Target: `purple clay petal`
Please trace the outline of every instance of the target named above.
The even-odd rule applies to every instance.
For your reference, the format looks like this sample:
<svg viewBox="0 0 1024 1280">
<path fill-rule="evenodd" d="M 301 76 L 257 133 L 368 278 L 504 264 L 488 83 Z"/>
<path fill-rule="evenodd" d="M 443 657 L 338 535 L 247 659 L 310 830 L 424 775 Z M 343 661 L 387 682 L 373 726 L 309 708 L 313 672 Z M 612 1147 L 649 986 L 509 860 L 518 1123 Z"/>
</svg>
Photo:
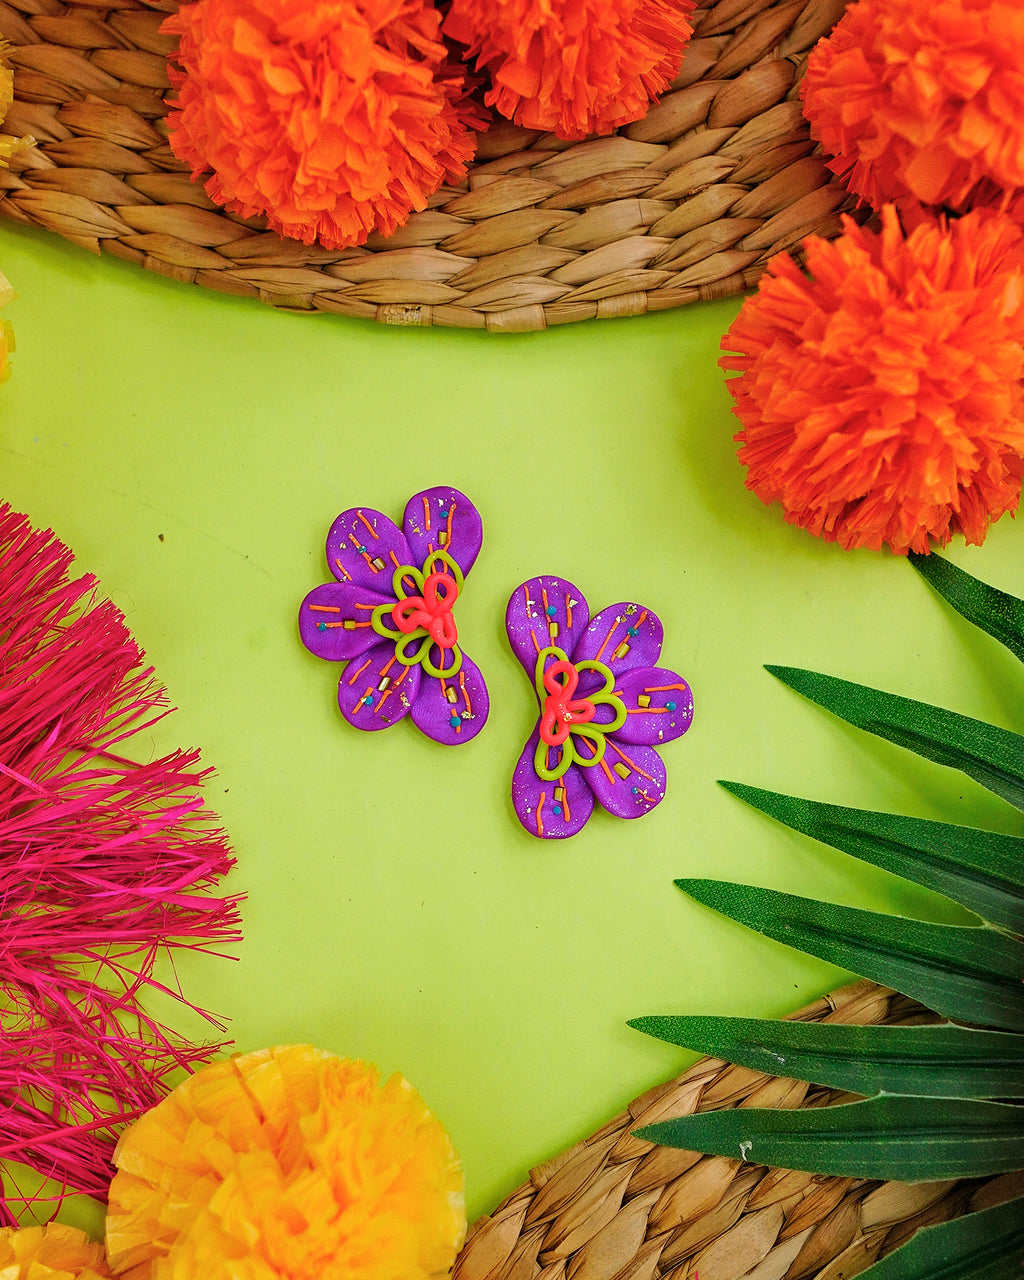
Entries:
<svg viewBox="0 0 1024 1280">
<path fill-rule="evenodd" d="M 421 681 L 421 669 L 419 665 L 407 667 L 395 660 L 395 644 L 386 639 L 349 663 L 342 675 L 338 689 L 339 706 L 345 719 L 357 728 L 369 731 L 383 729 L 406 716 L 418 697 Z M 389 682 L 385 689 L 379 687 L 386 678 Z"/>
<path fill-rule="evenodd" d="M 628 601 L 604 608 L 592 619 L 570 656 L 575 664 L 585 660 L 602 662 L 618 677 L 622 674 L 637 667 L 654 666 L 660 656 L 663 638 L 663 627 L 657 615 L 640 605 Z"/>
<path fill-rule="evenodd" d="M 541 781 L 534 770 L 534 760 L 539 734 L 535 729 L 522 752 L 513 774 L 512 785 L 513 806 L 521 824 L 533 836 L 548 839 L 564 839 L 576 834 L 588 821 L 595 807 L 593 794 L 580 775 L 584 771 L 572 764 L 557 782 Z M 564 796 L 558 801 L 553 795 L 556 787 L 564 787 Z"/>
<path fill-rule="evenodd" d="M 510 598 L 506 611 L 506 629 L 512 650 L 523 666 L 533 684 L 538 653 L 545 648 L 555 645 L 571 657 L 574 647 L 583 635 L 589 621 L 589 609 L 583 593 L 570 582 L 556 577 L 535 577 L 517 587 Z"/>
<path fill-rule="evenodd" d="M 421 680 L 419 693 L 411 712 L 413 722 L 426 736 L 443 745 L 453 746 L 469 741 L 478 734 L 483 727 L 489 713 L 489 700 L 485 683 L 479 668 L 464 653 L 462 664 L 455 678 L 442 680 L 424 673 Z M 454 694 L 454 701 L 450 701 L 449 694 Z"/>
<path fill-rule="evenodd" d="M 666 769 L 657 751 L 650 747 L 641 745 L 617 748 L 615 744 L 617 735 L 607 737 L 604 757 L 600 764 L 579 769 L 598 802 L 613 816 L 629 819 L 639 817 L 653 809 L 664 798 L 666 782 Z"/>
<path fill-rule="evenodd" d="M 689 728 L 693 718 L 693 698 L 689 686 L 678 674 L 666 668 L 645 667 L 624 673 L 616 683 L 616 691 L 627 708 L 626 722 L 614 734 L 615 740 L 623 744 L 641 744 L 655 746 L 678 738 Z M 647 700 L 648 706 L 641 705 L 641 700 Z"/>
<path fill-rule="evenodd" d="M 301 640 L 307 649 L 320 658 L 331 661 L 347 661 L 365 652 L 382 639 L 369 624 L 372 610 L 380 604 L 388 603 L 391 597 L 381 596 L 362 587 L 333 582 L 318 586 L 306 596 L 300 609 L 298 621 Z M 347 629 L 343 625 L 346 621 L 354 623 L 354 627 Z"/>
<path fill-rule="evenodd" d="M 326 554 L 329 569 L 339 581 L 370 589 L 394 599 L 392 579 L 396 566 L 413 563 L 413 555 L 403 534 L 390 518 L 371 508 L 353 508 L 341 513 L 333 523 L 327 537 Z"/>
<path fill-rule="evenodd" d="M 482 521 L 478 511 L 464 494 L 449 486 L 438 486 L 418 493 L 409 500 L 403 516 L 403 529 L 417 567 L 421 567 L 430 553 L 439 550 L 447 552 L 458 565 L 464 576 L 468 574 L 480 551 L 483 536 Z"/>
</svg>

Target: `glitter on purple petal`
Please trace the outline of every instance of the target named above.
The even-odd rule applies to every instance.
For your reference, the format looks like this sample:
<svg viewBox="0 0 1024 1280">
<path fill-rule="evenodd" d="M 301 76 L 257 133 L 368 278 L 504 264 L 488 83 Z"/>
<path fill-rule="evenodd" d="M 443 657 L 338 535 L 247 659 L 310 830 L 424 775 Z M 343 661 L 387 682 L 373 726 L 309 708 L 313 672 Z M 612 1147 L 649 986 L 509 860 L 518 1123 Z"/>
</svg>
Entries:
<svg viewBox="0 0 1024 1280">
<path fill-rule="evenodd" d="M 585 826 L 597 802 L 615 817 L 634 818 L 651 811 L 664 797 L 667 771 L 656 748 L 684 734 L 693 718 L 693 699 L 688 684 L 675 671 L 658 665 L 664 632 L 657 616 L 640 604 L 627 601 L 610 606 L 591 618 L 585 597 L 573 584 L 556 577 L 536 577 L 520 585 L 510 598 L 506 613 L 506 627 L 511 647 L 534 687 L 540 708 L 538 722 L 521 754 L 512 777 L 512 801 L 519 820 L 529 833 L 542 839 L 567 839 Z"/>
<path fill-rule="evenodd" d="M 346 663 L 339 681 L 337 702 L 347 722 L 368 732 L 386 728 L 408 715 L 423 734 L 444 745 L 456 745 L 474 738 L 486 721 L 490 703 L 483 675 L 460 647 L 454 607 L 482 544 L 482 521 L 475 507 L 462 493 L 448 486 L 438 486 L 413 495 L 406 506 L 401 529 L 387 516 L 371 508 L 353 508 L 341 513 L 331 526 L 326 543 L 327 562 L 335 580 L 317 587 L 307 595 L 299 611 L 299 630 L 303 645 L 319 658 Z"/>
</svg>

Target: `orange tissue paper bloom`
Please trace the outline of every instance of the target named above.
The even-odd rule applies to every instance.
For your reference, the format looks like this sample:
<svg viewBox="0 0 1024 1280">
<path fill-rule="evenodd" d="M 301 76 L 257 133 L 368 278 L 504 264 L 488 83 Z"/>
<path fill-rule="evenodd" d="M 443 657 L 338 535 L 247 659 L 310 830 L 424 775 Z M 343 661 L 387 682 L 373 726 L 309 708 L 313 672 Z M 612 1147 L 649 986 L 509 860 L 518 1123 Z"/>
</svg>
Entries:
<svg viewBox="0 0 1024 1280">
<path fill-rule="evenodd" d="M 1024 5 L 1019 0 L 858 0 L 810 55 L 801 88 L 805 113 L 814 135 L 834 158 L 829 166 L 876 209 L 887 200 L 912 199 L 959 212 L 983 205 L 1016 206 L 1018 221 L 1024 210 Z"/>
<path fill-rule="evenodd" d="M 684 46 L 693 31 L 687 17 L 694 7 L 694 0 L 453 0 L 444 24 L 445 33 L 468 48 L 466 54 L 491 73 L 492 85 L 484 101 L 521 126 L 553 132 L 564 139 L 579 139 L 591 134 L 605 134 L 646 114 L 652 101 L 667 88 L 679 69 Z"/>
<path fill-rule="evenodd" d="M 109 1280 L 111 1274 L 105 1262 L 102 1245 L 92 1242 L 82 1231 L 51 1221 L 45 1226 L 0 1229 L 0 1275 L 5 1280 Z"/>
<path fill-rule="evenodd" d="M 976 545 L 984 541 L 989 523 L 1019 505 L 1024 456 L 1024 231 L 1003 213 L 981 209 L 951 221 L 922 214 L 905 237 L 893 206 L 885 206 L 878 235 L 845 218 L 845 233 L 833 243 L 811 236 L 803 242 L 809 276 L 785 252 L 773 258 L 756 294 L 746 301 L 722 343 L 721 367 L 740 373 L 728 383 L 743 430 L 736 436 L 748 486 L 766 503 L 781 501 L 788 521 L 847 548 L 889 546 L 896 553 L 929 551 L 929 537 L 943 546 L 956 531 Z"/>
<path fill-rule="evenodd" d="M 466 1232 L 461 1166 L 445 1131 L 409 1083 L 397 1073 L 382 1085 L 375 1068 L 302 1046 L 287 1046 L 230 1058 L 199 1070 L 125 1132 L 116 1151 L 107 1222 L 107 1252 L 112 1270 L 152 1280 L 429 1280 L 447 1275 Z"/>
<path fill-rule="evenodd" d="M 388 235 L 445 183 L 460 181 L 475 150 L 474 115 L 464 107 L 462 78 L 454 72 L 439 32 L 440 15 L 428 0 L 196 0 L 166 20 L 162 29 L 181 38 L 169 75 L 178 95 L 168 118 L 171 146 L 216 202 L 246 218 L 265 214 L 269 225 L 283 235 L 332 249 L 363 242 L 372 230 Z"/>
</svg>

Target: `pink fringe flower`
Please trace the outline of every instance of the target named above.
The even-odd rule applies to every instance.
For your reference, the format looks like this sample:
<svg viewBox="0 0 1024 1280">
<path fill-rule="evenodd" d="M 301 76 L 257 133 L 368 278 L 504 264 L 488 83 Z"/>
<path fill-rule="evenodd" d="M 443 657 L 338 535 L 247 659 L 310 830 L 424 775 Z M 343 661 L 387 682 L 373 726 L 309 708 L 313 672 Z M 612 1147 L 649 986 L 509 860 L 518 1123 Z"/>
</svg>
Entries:
<svg viewBox="0 0 1024 1280">
<path fill-rule="evenodd" d="M 144 764 L 120 756 L 123 742 L 168 714 L 166 698 L 114 605 L 94 600 L 95 578 L 68 579 L 73 554 L 51 533 L 34 530 L 25 517 L 0 504 L 0 1098 L 0 1158 L 26 1166 L 60 1185 L 52 1200 L 72 1190 L 105 1199 L 113 1171 L 111 1158 L 119 1129 L 169 1092 L 171 1073 L 205 1063 L 223 1044 L 192 1045 L 145 1012 L 144 997 L 154 990 L 196 1007 L 155 976 L 155 963 L 183 947 L 210 953 L 239 940 L 238 899 L 210 893 L 235 861 L 198 793 L 206 772 L 197 768 L 198 751 L 179 751 Z M 15 1225 L 14 1200 L 22 1200 L 10 1171 L 0 1185 L 0 1224 Z"/>
</svg>

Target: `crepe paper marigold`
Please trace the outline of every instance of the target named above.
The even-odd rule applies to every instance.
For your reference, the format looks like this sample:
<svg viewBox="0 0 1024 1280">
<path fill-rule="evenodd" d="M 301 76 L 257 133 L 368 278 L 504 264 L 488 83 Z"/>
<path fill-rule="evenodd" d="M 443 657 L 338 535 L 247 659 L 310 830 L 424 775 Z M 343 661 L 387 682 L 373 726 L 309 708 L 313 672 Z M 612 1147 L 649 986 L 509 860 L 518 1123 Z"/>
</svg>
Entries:
<svg viewBox="0 0 1024 1280">
<path fill-rule="evenodd" d="M 614 816 L 629 819 L 645 815 L 665 797 L 666 768 L 656 748 L 681 736 L 693 721 L 693 698 L 688 685 L 675 671 L 659 666 L 663 636 L 662 623 L 652 611 L 632 601 L 611 605 L 592 617 L 585 597 L 575 585 L 560 578 L 547 576 L 530 579 L 515 589 L 506 609 L 506 629 L 511 647 L 535 689 L 540 711 L 537 725 L 526 744 L 513 773 L 512 800 L 519 821 L 530 834 L 543 839 L 563 839 L 578 833 L 591 817 L 597 802 Z"/>
<path fill-rule="evenodd" d="M 197 0 L 166 20 L 162 29 L 181 38 L 169 76 L 178 93 L 169 116 L 171 146 L 217 203 L 244 217 L 265 215 L 270 226 L 285 236 L 333 248 L 362 243 L 372 230 L 388 235 L 445 183 L 460 182 L 475 150 L 475 137 L 466 124 L 474 118 L 439 33 L 440 15 L 427 0 Z"/>
<path fill-rule="evenodd" d="M 9 355 L 14 349 L 14 335 L 10 323 L 0 319 L 0 384 L 10 377 Z M 13 72 L 0 60 L 0 122 L 2 122 L 13 100 Z M 7 162 L 15 150 L 24 145 L 29 145 L 31 140 L 0 133 L 0 167 L 7 167 Z M 0 308 L 16 298 L 15 291 L 6 277 L 0 271 Z M 0 59 L 6 50 L 6 44 L 0 40 Z"/>
<path fill-rule="evenodd" d="M 678 72 L 685 44 L 693 31 L 687 17 L 695 6 L 691 0 L 537 0 L 453 0 L 444 24 L 445 33 L 468 48 L 466 53 L 491 74 L 492 86 L 484 100 L 520 126 L 554 132 L 563 139 L 579 139 L 591 134 L 608 134 L 616 127 L 641 118 Z"/>
<path fill-rule="evenodd" d="M 13 72 L 0 60 L 0 124 L 3 120 L 13 101 Z M 18 138 L 10 134 L 0 133 L 0 167 L 7 168 L 7 163 L 14 152 L 22 145 L 28 145 L 31 140 Z M 7 51 L 6 42 L 0 42 L 0 59 Z"/>
<path fill-rule="evenodd" d="M 2 60 L 10 47 L 6 41 L 0 40 L 0 124 L 3 121 L 13 101 L 14 93 L 14 81 L 13 72 Z M 35 140 L 29 137 L 21 137 L 0 132 L 0 167 L 7 168 L 7 163 L 15 152 L 21 148 L 35 146 Z"/>
<path fill-rule="evenodd" d="M 450 486 L 438 486 L 413 495 L 406 504 L 401 529 L 385 514 L 371 508 L 348 508 L 335 519 L 326 539 L 326 561 L 336 580 L 318 586 L 306 596 L 299 610 L 299 633 L 304 646 L 319 658 L 347 663 L 338 683 L 338 702 L 342 715 L 354 727 L 372 732 L 388 728 L 408 715 L 419 730 L 441 745 L 452 746 L 472 740 L 483 728 L 489 714 L 489 698 L 483 675 L 461 648 L 454 608 L 483 543 L 481 515 L 465 495 Z"/>
<path fill-rule="evenodd" d="M 785 252 L 772 259 L 756 295 L 747 300 L 723 341 L 722 368 L 740 373 L 728 383 L 743 429 L 736 437 L 748 487 L 767 503 L 781 501 L 788 521 L 847 548 L 889 546 L 896 553 L 929 551 L 929 538 L 943 546 L 958 531 L 970 543 L 983 543 L 989 523 L 1019 505 L 1024 453 L 1024 231 L 1004 214 L 981 209 L 951 221 L 921 214 L 905 238 L 892 206 L 884 207 L 880 234 L 865 230 L 846 217 L 844 234 L 832 244 L 814 236 L 804 240 L 808 277 Z"/>
<path fill-rule="evenodd" d="M 831 35 L 814 47 L 800 89 L 812 132 L 834 158 L 829 166 L 876 208 L 886 201 L 908 198 L 961 212 L 981 205 L 1004 205 L 1024 189 L 1024 7 L 1017 0 L 859 0 L 848 9 Z"/>
<path fill-rule="evenodd" d="M 15 349 L 14 335 L 12 327 L 8 321 L 0 319 L 0 383 L 6 381 L 10 376 L 9 356 Z M 0 307 L 4 306 L 16 297 L 15 291 L 6 277 L 0 271 Z"/>
<path fill-rule="evenodd" d="M 190 1078 L 125 1133 L 118 1147 L 107 1222 L 107 1253 L 114 1271 L 147 1266 L 150 1280 L 428 1280 L 447 1274 L 466 1233 L 461 1167 L 445 1131 L 410 1084 L 397 1073 L 382 1085 L 375 1067 L 299 1045 L 269 1049 L 215 1063 Z"/>
<path fill-rule="evenodd" d="M 106 1198 L 117 1128 L 167 1094 L 169 1074 L 213 1057 L 218 1045 L 197 1046 L 176 1035 L 144 1010 L 143 1001 L 154 991 L 185 1001 L 156 978 L 154 966 L 179 948 L 214 949 L 239 938 L 236 901 L 209 893 L 234 860 L 202 801 L 198 752 L 177 752 L 139 764 L 123 758 L 132 736 L 168 714 L 167 700 L 113 604 L 96 600 L 94 577 L 68 578 L 73 553 L 49 532 L 38 531 L 6 505 L 0 507 L 0 904 L 0 1158 L 30 1167 L 62 1188 Z M 16 1225 L 15 1213 L 0 1182 L 0 1224 Z"/>
<path fill-rule="evenodd" d="M 5 1280 L 109 1280 L 111 1273 L 106 1264 L 102 1245 L 92 1241 L 82 1231 L 51 1221 L 44 1226 L 34 1226 L 18 1229 L 11 1227 L 0 1229 L 0 1276 Z"/>
</svg>

